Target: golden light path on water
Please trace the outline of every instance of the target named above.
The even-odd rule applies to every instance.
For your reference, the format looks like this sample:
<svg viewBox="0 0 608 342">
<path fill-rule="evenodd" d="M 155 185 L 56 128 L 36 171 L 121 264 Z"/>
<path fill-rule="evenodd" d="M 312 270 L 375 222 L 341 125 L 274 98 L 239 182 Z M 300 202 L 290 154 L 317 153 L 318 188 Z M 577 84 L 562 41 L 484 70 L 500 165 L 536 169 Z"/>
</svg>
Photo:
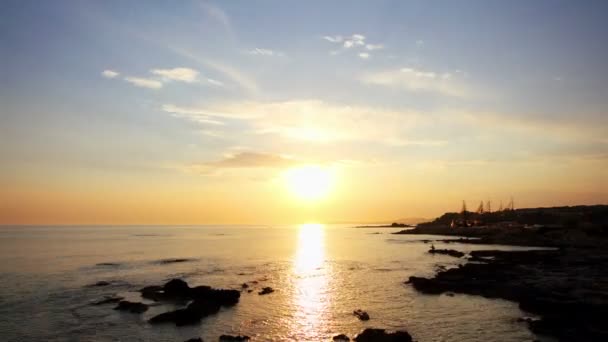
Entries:
<svg viewBox="0 0 608 342">
<path fill-rule="evenodd" d="M 304 224 L 299 226 L 297 247 L 293 262 L 293 272 L 295 287 L 293 301 L 295 319 L 292 327 L 292 335 L 301 341 L 310 340 L 317 340 L 319 335 L 325 330 L 324 323 L 329 310 L 330 299 L 328 288 L 328 267 L 325 263 L 325 227 L 321 224 Z"/>
</svg>

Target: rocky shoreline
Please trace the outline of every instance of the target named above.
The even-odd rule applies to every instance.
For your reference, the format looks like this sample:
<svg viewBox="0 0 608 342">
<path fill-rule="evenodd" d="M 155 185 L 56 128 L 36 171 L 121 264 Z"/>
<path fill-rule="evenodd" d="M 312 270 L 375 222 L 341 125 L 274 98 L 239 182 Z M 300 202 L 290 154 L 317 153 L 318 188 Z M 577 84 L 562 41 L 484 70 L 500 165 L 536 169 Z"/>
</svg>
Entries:
<svg viewBox="0 0 608 342">
<path fill-rule="evenodd" d="M 504 299 L 517 302 L 522 310 L 540 316 L 540 319 L 521 318 L 529 323 L 530 330 L 538 334 L 554 337 L 561 341 L 608 341 L 608 327 L 605 323 L 608 316 L 608 269 L 608 251 L 604 248 L 563 248 L 554 250 L 508 251 L 500 251 L 492 250 L 471 252 L 469 262 L 457 268 L 439 271 L 434 278 L 412 277 L 406 282 L 422 293 L 428 294 L 457 293 Z"/>
</svg>

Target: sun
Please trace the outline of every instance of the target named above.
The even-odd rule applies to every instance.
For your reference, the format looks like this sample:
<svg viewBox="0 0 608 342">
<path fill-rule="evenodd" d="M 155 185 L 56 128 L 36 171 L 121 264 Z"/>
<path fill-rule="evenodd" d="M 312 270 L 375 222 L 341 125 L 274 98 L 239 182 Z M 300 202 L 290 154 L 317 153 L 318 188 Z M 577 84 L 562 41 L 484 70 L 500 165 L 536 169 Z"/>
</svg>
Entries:
<svg viewBox="0 0 608 342">
<path fill-rule="evenodd" d="M 332 171 L 317 165 L 307 165 L 289 169 L 284 173 L 284 177 L 288 190 L 299 199 L 308 200 L 318 200 L 324 198 L 329 193 L 334 182 L 334 175 Z"/>
</svg>

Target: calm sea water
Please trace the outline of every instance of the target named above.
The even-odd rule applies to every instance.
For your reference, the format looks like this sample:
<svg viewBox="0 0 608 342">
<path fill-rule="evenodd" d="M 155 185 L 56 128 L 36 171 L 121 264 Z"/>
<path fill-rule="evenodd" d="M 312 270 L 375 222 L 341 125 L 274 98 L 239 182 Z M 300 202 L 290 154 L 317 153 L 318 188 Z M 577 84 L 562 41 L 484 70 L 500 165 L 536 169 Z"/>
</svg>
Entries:
<svg viewBox="0 0 608 342">
<path fill-rule="evenodd" d="M 303 225 L 278 227 L 232 226 L 161 227 L 156 226 L 100 227 L 0 227 L 0 341 L 180 341 L 200 336 L 207 341 L 216 341 L 220 334 L 246 334 L 260 341 L 329 341 L 335 334 L 343 333 L 352 336 L 366 327 L 408 330 L 418 341 L 531 341 L 537 338 L 517 318 L 524 315 L 514 303 L 471 296 L 423 296 L 402 283 L 411 275 L 431 276 L 438 266 L 454 266 L 463 261 L 450 257 L 425 253 L 430 246 L 420 240 L 438 237 L 391 235 L 392 229 L 355 229 L 344 226 Z M 111 305 L 93 306 L 89 304 L 114 293 L 141 302 L 137 289 L 147 285 L 161 284 L 172 278 L 183 278 L 191 284 L 239 289 L 242 283 L 258 280 L 257 288 L 270 285 L 277 291 L 266 296 L 244 292 L 238 305 L 204 319 L 200 325 L 181 327 L 169 325 L 151 326 L 145 321 L 152 316 L 173 308 L 168 305 L 156 305 L 142 315 L 113 311 Z M 497 248 L 496 246 L 446 245 L 438 243 L 437 248 L 454 247 L 463 250 Z M 358 308 L 366 310 L 372 318 L 366 322 L 358 321 L 351 312 Z M 112 285 L 103 287 L 87 287 L 98 281 L 113 281 Z M 187 262 L 165 264 L 162 259 L 187 258 Z"/>
</svg>

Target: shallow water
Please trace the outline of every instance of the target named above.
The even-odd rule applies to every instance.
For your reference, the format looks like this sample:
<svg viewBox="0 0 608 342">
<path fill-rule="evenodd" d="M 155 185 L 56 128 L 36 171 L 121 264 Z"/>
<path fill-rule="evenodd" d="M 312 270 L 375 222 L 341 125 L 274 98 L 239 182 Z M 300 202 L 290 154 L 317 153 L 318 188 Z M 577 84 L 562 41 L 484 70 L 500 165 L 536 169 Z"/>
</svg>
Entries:
<svg viewBox="0 0 608 342">
<path fill-rule="evenodd" d="M 439 238 L 428 236 L 390 235 L 395 229 L 358 229 L 334 225 L 304 225 L 276 227 L 246 226 L 207 226 L 185 227 L 150 226 L 106 227 L 0 227 L 0 333 L 3 341 L 180 341 L 199 336 L 208 341 L 214 341 L 222 334 L 246 334 L 260 341 L 329 341 L 335 334 L 343 333 L 352 336 L 366 327 L 408 330 L 417 341 L 531 341 L 537 338 L 517 318 L 525 315 L 514 303 L 464 295 L 423 296 L 402 283 L 411 275 L 431 276 L 438 266 L 450 267 L 464 261 L 452 257 L 425 253 L 430 246 L 420 240 Z M 166 325 L 152 326 L 145 322 L 149 317 L 174 308 L 169 305 L 156 305 L 142 315 L 113 311 L 113 304 L 92 307 L 89 303 L 117 294 L 141 302 L 137 289 L 147 285 L 161 284 L 172 278 L 182 278 L 190 284 L 240 289 L 242 283 L 258 280 L 252 293 L 243 292 L 239 304 L 203 320 L 200 325 L 181 327 Z M 489 248 L 516 249 L 511 247 L 435 243 L 436 248 L 456 248 L 464 251 Z M 372 318 L 366 322 L 358 321 L 351 312 L 358 308 L 366 310 Z M 277 291 L 260 297 L 256 291 L 265 286 L 272 286 Z M 99 281 L 112 281 L 112 285 L 100 287 L 86 286 Z M 181 262 L 170 262 L 176 258 L 188 259 Z"/>
</svg>

